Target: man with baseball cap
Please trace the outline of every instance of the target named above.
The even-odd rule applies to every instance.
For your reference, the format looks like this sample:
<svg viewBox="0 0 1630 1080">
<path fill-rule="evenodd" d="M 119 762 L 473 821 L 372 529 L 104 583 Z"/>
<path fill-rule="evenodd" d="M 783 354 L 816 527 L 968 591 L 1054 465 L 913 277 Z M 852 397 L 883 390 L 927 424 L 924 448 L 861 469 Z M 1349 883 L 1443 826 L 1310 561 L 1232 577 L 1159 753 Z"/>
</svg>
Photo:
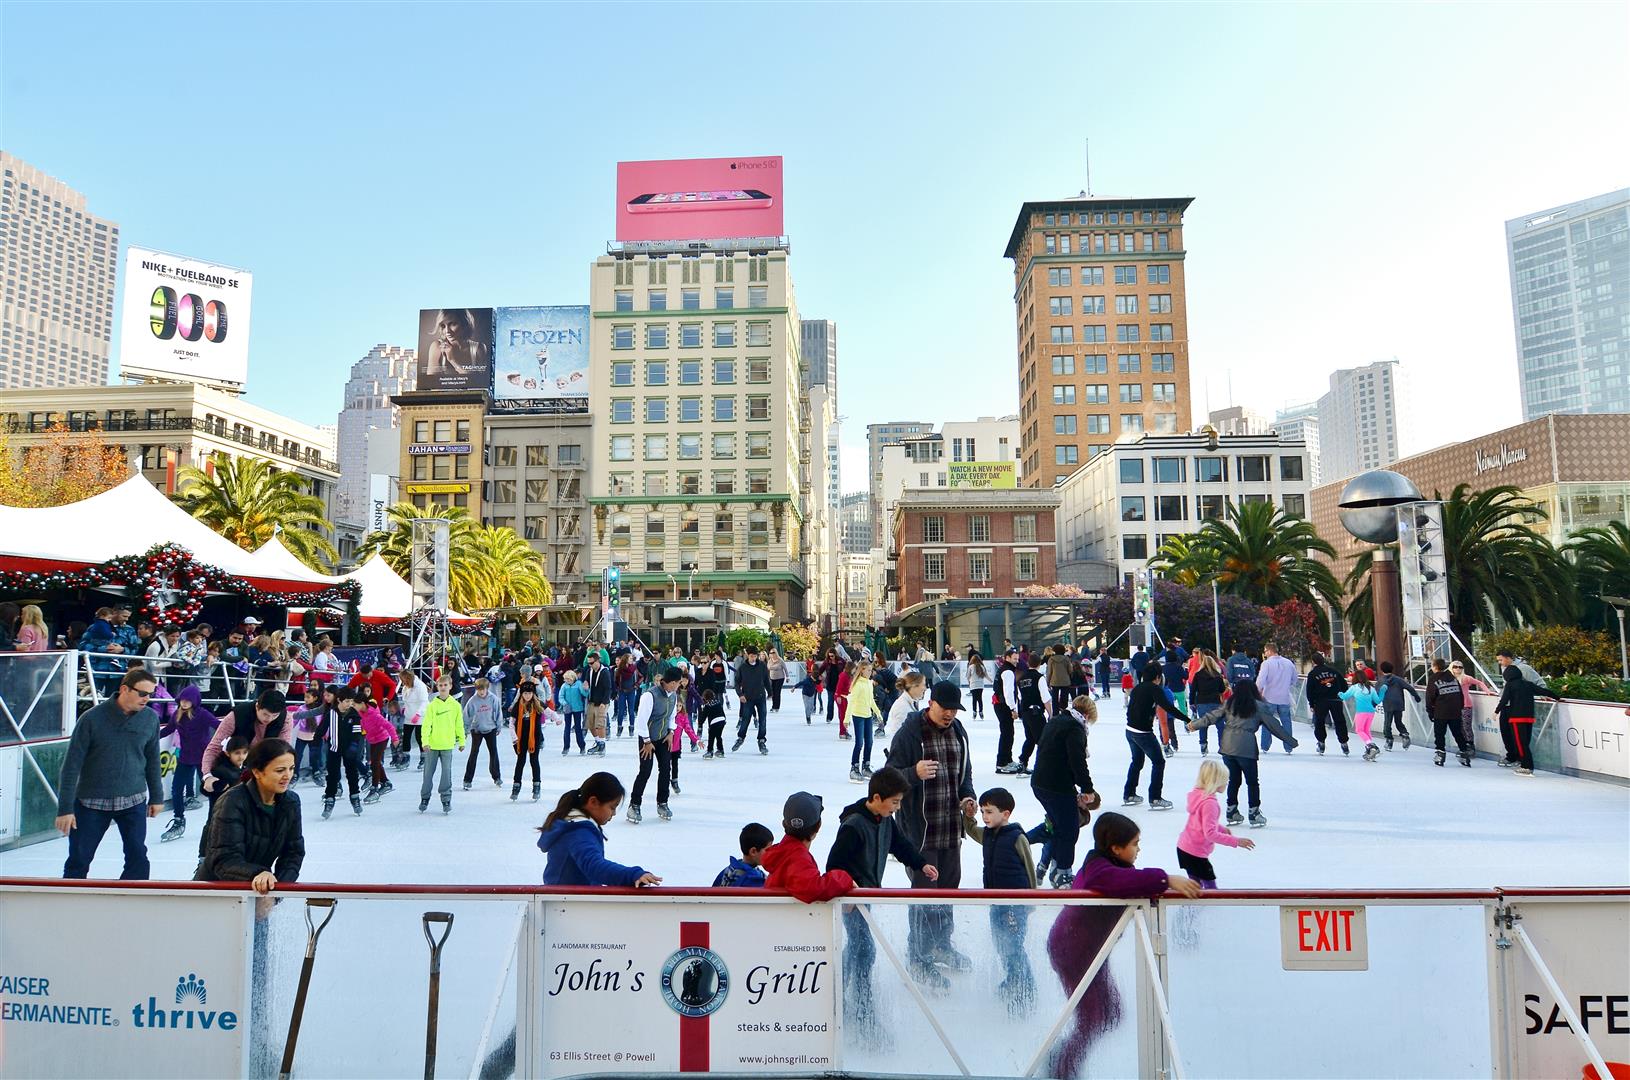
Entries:
<svg viewBox="0 0 1630 1080">
<path fill-rule="evenodd" d="M 977 811 L 972 777 L 970 740 L 957 715 L 963 707 L 961 692 L 953 681 L 934 683 L 927 708 L 904 719 L 892 740 L 886 764 L 904 773 L 911 785 L 898 816 L 899 826 L 912 843 L 922 851 L 925 863 L 939 868 L 937 882 L 914 870 L 910 876 L 912 888 L 956 888 L 960 887 L 962 818 Z M 968 971 L 972 962 L 952 947 L 953 911 L 948 905 L 914 905 L 909 912 L 908 947 L 913 978 L 932 990 L 948 990 L 949 982 L 937 967 Z"/>
</svg>

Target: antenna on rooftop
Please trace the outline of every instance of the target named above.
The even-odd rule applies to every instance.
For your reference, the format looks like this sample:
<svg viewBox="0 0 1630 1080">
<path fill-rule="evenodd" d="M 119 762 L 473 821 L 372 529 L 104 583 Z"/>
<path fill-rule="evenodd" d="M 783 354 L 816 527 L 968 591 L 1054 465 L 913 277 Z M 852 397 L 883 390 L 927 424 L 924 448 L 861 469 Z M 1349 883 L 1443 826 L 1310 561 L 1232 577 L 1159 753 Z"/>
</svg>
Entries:
<svg viewBox="0 0 1630 1080">
<path fill-rule="evenodd" d="M 1087 184 L 1086 193 L 1089 198 L 1092 197 L 1091 170 L 1090 169 L 1090 138 L 1085 140 L 1086 164 L 1086 182 Z"/>
</svg>

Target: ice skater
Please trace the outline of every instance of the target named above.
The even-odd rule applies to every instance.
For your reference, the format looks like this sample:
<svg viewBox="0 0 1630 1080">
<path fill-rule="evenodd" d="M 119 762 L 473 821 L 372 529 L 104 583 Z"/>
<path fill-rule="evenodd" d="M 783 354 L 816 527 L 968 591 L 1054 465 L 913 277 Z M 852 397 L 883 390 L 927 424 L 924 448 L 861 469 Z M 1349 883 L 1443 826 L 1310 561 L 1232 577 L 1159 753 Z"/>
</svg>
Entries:
<svg viewBox="0 0 1630 1080">
<path fill-rule="evenodd" d="M 1206 760 L 1201 763 L 1194 788 L 1190 792 L 1187 799 L 1188 819 L 1176 842 L 1179 866 L 1204 889 L 1217 889 L 1217 876 L 1210 860 L 1211 853 L 1218 844 L 1250 850 L 1256 845 L 1250 838 L 1236 838 L 1221 822 L 1221 811 L 1216 797 L 1230 777 L 1227 771 L 1218 761 Z"/>
<path fill-rule="evenodd" d="M 597 771 L 579 786 L 564 792 L 539 830 L 538 848 L 548 857 L 542 880 L 546 885 L 585 885 L 643 887 L 659 885 L 662 879 L 638 866 L 624 866 L 606 859 L 604 826 L 614 818 L 625 793 L 622 783 L 611 773 Z"/>
<path fill-rule="evenodd" d="M 1386 751 L 1393 750 L 1394 737 L 1393 730 L 1396 725 L 1404 749 L 1408 750 L 1411 744 L 1411 738 L 1403 720 L 1405 708 L 1404 697 L 1406 693 L 1420 703 L 1421 697 L 1408 680 L 1395 674 L 1394 666 L 1391 661 L 1382 661 L 1380 668 L 1382 674 L 1378 684 L 1383 694 L 1384 737 Z"/>
<path fill-rule="evenodd" d="M 1379 757 L 1380 749 L 1372 739 L 1372 730 L 1375 711 L 1381 700 L 1381 696 L 1364 669 L 1356 668 L 1349 677 L 1349 686 L 1339 694 L 1340 699 L 1351 703 L 1354 709 L 1353 726 L 1354 732 L 1365 745 L 1364 760 L 1373 762 Z"/>
<path fill-rule="evenodd" d="M 1441 657 L 1431 660 L 1431 673 L 1428 678 L 1425 697 L 1425 706 L 1433 725 L 1435 750 L 1434 765 L 1442 767 L 1446 760 L 1445 733 L 1452 730 L 1459 751 L 1458 756 L 1461 766 L 1470 767 L 1473 749 L 1471 742 L 1461 723 L 1462 709 L 1465 693 L 1460 679 L 1448 669 L 1448 664 Z"/>
<path fill-rule="evenodd" d="M 1255 683 L 1242 681 L 1234 686 L 1232 695 L 1225 706 L 1189 723 L 1191 730 L 1212 724 L 1219 725 L 1219 749 L 1228 772 L 1228 825 L 1240 824 L 1243 820 L 1239 812 L 1238 794 L 1242 781 L 1248 789 L 1250 826 L 1255 829 L 1265 826 L 1267 821 L 1261 810 L 1257 733 L 1262 730 L 1280 738 L 1288 749 L 1294 749 L 1298 743 L 1286 726 L 1282 725 L 1275 712 L 1261 699 Z"/>
</svg>

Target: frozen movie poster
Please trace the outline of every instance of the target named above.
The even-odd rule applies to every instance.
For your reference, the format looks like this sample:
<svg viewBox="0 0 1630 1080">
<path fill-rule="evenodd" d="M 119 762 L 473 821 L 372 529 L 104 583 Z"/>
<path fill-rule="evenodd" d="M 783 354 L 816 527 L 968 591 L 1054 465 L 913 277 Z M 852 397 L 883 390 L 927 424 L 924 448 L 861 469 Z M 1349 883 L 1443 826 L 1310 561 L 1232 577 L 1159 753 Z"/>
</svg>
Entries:
<svg viewBox="0 0 1630 1080">
<path fill-rule="evenodd" d="M 589 310 L 587 306 L 502 307 L 495 310 L 495 337 L 492 411 L 516 413 L 584 413 L 588 412 L 589 358 L 588 340 Z"/>
</svg>

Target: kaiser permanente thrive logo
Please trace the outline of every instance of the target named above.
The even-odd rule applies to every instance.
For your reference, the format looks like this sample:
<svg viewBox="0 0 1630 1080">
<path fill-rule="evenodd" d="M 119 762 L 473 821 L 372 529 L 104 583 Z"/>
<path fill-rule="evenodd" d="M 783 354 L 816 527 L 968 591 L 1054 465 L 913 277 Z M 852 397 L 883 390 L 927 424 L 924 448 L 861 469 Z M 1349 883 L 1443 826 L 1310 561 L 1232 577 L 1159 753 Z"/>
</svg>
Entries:
<svg viewBox="0 0 1630 1080">
<path fill-rule="evenodd" d="M 233 1031 L 239 1026 L 237 1013 L 227 1010 L 207 1010 L 201 1007 L 207 1004 L 208 995 L 205 981 L 195 973 L 189 973 L 178 978 L 173 997 L 175 1006 L 187 1006 L 167 1009 L 159 1007 L 156 996 L 150 996 L 145 1005 L 138 1003 L 131 1009 L 134 1026 L 140 1029 L 199 1030 Z"/>
</svg>

